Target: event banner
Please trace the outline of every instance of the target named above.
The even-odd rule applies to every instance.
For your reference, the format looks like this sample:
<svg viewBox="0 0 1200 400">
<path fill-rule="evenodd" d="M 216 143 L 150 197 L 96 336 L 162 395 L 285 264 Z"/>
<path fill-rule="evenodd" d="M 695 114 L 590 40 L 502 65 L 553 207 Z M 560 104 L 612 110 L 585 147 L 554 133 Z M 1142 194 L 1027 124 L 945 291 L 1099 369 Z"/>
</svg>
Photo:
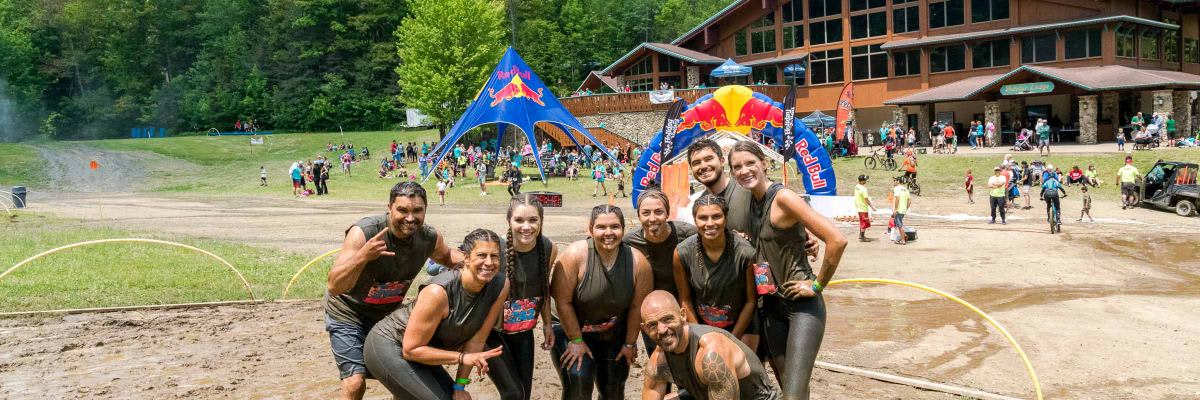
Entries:
<svg viewBox="0 0 1200 400">
<path fill-rule="evenodd" d="M 844 140 L 846 124 L 848 123 L 849 115 L 852 110 L 853 95 L 853 83 L 846 83 L 837 104 L 836 115 L 836 139 L 840 141 Z"/>
</svg>

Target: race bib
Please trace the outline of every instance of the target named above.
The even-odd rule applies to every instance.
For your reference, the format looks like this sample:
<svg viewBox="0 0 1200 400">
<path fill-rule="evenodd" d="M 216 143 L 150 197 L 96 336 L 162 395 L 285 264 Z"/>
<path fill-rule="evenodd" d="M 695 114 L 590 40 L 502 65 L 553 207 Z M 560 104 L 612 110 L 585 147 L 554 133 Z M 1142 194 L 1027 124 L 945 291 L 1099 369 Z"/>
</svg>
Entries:
<svg viewBox="0 0 1200 400">
<path fill-rule="evenodd" d="M 401 302 L 406 294 L 409 286 L 412 280 L 406 281 L 399 281 L 381 282 L 373 285 L 365 297 L 363 301 L 368 304 L 391 304 Z"/>
<path fill-rule="evenodd" d="M 704 304 L 699 304 L 697 308 L 700 319 L 707 325 L 722 328 L 728 327 L 736 323 L 730 318 L 731 306 L 727 305 L 723 306 L 715 306 Z"/>
<path fill-rule="evenodd" d="M 764 261 L 755 265 L 754 272 L 756 291 L 758 295 L 767 295 L 774 294 L 777 290 L 775 283 L 772 277 L 768 262 Z"/>
<path fill-rule="evenodd" d="M 542 297 L 535 297 L 531 299 L 521 299 L 505 303 L 502 327 L 505 332 L 514 333 L 521 332 L 532 329 L 536 326 L 537 320 L 537 309 Z"/>
</svg>

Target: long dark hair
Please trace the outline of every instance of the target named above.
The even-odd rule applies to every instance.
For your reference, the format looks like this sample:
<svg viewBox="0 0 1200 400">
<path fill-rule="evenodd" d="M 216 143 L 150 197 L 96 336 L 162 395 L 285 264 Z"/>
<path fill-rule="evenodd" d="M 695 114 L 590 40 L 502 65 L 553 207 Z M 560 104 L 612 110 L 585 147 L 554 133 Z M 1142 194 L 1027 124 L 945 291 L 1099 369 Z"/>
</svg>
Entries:
<svg viewBox="0 0 1200 400">
<path fill-rule="evenodd" d="M 526 193 L 512 198 L 506 214 L 506 222 L 510 223 L 506 235 L 506 254 L 508 261 L 505 267 L 505 273 L 510 282 L 513 282 L 515 276 L 512 271 L 517 263 L 517 258 L 512 231 L 511 220 L 515 209 L 520 206 L 533 206 L 537 212 L 539 219 L 538 235 L 535 239 L 535 248 L 538 253 L 538 265 L 541 270 L 543 281 L 543 297 L 549 296 L 550 270 L 547 251 L 543 245 L 544 210 L 542 204 L 534 197 Z M 516 294 L 516 290 L 510 290 L 509 300 L 511 301 Z"/>
</svg>

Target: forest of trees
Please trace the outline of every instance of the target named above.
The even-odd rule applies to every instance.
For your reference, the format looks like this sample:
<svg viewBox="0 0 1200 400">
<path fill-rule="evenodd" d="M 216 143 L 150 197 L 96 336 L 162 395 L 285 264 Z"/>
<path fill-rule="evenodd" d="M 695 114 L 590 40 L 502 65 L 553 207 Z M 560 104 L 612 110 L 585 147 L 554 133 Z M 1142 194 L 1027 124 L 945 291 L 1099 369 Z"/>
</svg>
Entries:
<svg viewBox="0 0 1200 400">
<path fill-rule="evenodd" d="M 167 127 L 174 135 L 213 129 L 230 130 L 236 120 L 255 119 L 262 128 L 286 131 L 391 129 L 403 124 L 406 92 L 401 86 L 402 24 L 419 5 L 440 0 L 0 0 L 0 140 L 21 140 L 38 136 L 59 139 L 122 137 L 134 126 Z M 506 46 L 512 43 L 557 95 L 571 91 L 590 70 L 602 68 L 643 41 L 669 41 L 728 4 L 731 0 L 453 0 L 480 3 L 495 10 L 499 24 L 491 24 L 487 35 L 457 35 L 449 30 L 478 24 L 466 13 L 429 16 L 423 18 L 463 18 L 467 20 L 429 22 L 424 25 L 445 28 L 448 41 L 500 41 L 455 47 L 500 49 L 485 59 L 488 71 Z M 464 92 L 473 97 L 485 76 L 474 77 Z M 460 113 L 468 98 L 444 104 Z"/>
</svg>

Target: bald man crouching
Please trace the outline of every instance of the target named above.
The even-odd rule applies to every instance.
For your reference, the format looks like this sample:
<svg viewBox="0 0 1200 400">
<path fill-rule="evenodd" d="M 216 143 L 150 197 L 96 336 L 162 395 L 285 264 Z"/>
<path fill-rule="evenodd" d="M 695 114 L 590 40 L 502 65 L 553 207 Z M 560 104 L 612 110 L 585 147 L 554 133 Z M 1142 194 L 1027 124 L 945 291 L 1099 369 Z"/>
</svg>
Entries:
<svg viewBox="0 0 1200 400">
<path fill-rule="evenodd" d="M 779 398 L 779 391 L 770 384 L 762 364 L 753 352 L 743 343 L 725 330 L 704 325 L 686 323 L 684 311 L 672 295 L 665 291 L 658 290 L 650 293 L 644 300 L 640 309 L 642 330 L 658 345 L 644 370 L 643 400 L 658 400 L 666 398 L 669 384 L 674 383 L 681 389 L 676 398 L 684 400 L 720 400 L 731 399 L 754 400 L 774 400 Z"/>
</svg>

